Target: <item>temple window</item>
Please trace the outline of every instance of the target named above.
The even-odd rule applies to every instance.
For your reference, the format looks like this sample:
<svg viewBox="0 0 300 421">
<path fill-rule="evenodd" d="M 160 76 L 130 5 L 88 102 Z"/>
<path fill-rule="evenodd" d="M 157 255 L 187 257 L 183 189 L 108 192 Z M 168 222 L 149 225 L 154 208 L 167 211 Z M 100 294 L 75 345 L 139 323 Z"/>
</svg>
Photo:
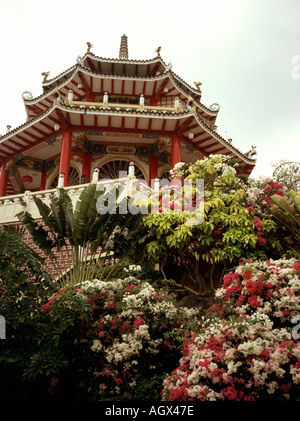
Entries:
<svg viewBox="0 0 300 421">
<path fill-rule="evenodd" d="M 129 167 L 129 162 L 131 161 L 121 160 L 112 160 L 102 165 L 101 165 L 99 173 L 99 180 L 112 179 L 117 179 L 126 177 L 128 173 Z M 145 180 L 145 176 L 141 169 L 135 164 L 135 176 L 137 179 L 141 179 Z"/>
<path fill-rule="evenodd" d="M 78 185 L 80 184 L 80 180 L 79 173 L 77 169 L 71 166 L 70 166 L 68 182 L 68 186 L 73 186 Z M 51 189 L 53 189 L 57 187 L 58 185 L 58 180 L 59 176 L 58 171 L 57 169 L 57 173 L 55 176 L 52 180 L 48 188 Z"/>
</svg>

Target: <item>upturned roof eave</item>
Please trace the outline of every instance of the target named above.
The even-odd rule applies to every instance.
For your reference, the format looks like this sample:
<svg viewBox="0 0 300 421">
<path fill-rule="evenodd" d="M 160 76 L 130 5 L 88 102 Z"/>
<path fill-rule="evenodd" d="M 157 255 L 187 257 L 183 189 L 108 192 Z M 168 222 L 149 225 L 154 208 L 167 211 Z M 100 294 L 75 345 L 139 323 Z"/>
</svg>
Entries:
<svg viewBox="0 0 300 421">
<path fill-rule="evenodd" d="M 217 133 L 210 129 L 201 119 L 195 111 L 182 112 L 167 115 L 162 113 L 156 113 L 149 111 L 144 115 L 143 112 L 131 111 L 127 111 L 123 110 L 122 112 L 109 110 L 92 110 L 93 113 L 98 114 L 115 114 L 127 116 L 137 116 L 144 117 L 151 116 L 151 118 L 156 118 L 173 119 L 179 117 L 187 117 L 193 116 L 202 128 L 231 152 L 249 165 L 255 166 L 256 160 L 249 158 L 232 145 L 230 144 Z M 80 113 L 86 113 L 86 108 L 71 106 L 55 102 L 46 110 L 40 115 L 33 118 L 31 120 L 16 128 L 10 132 L 0 137 L 0 144 L 1 144 L 19 134 L 23 131 L 30 128 L 30 127 L 48 117 L 56 108 L 62 111 Z M 18 154 L 17 149 L 15 154 Z"/>
<path fill-rule="evenodd" d="M 160 56 L 158 56 L 152 59 L 146 60 L 141 60 L 119 59 L 115 58 L 113 59 L 109 58 L 105 58 L 99 57 L 94 54 L 90 52 L 87 52 L 81 59 L 80 55 L 77 60 L 79 59 L 79 61 L 74 65 L 65 71 L 61 73 L 55 77 L 51 79 L 43 81 L 42 86 L 46 87 L 54 83 L 71 71 L 77 66 L 80 62 L 82 63 L 89 58 L 95 59 L 99 61 L 99 62 L 112 63 L 136 64 L 144 64 L 146 65 L 155 63 L 159 61 L 160 61 L 162 65 L 166 68 L 166 65 L 163 60 Z"/>
<path fill-rule="evenodd" d="M 95 72 L 89 68 L 77 63 L 74 67 L 68 78 L 61 82 L 59 86 L 54 87 L 41 94 L 40 96 L 33 99 L 23 99 L 25 106 L 27 111 L 27 105 L 37 105 L 41 101 L 46 98 L 53 95 L 53 90 L 62 88 L 69 83 L 70 83 L 79 71 L 89 76 L 103 77 L 108 78 L 115 78 L 148 81 L 146 80 L 153 81 L 163 79 L 169 77 L 178 91 L 184 96 L 188 99 L 188 93 L 183 90 L 177 83 L 178 76 L 173 72 L 169 70 L 164 72 L 159 75 L 147 76 L 131 76 L 102 74 Z M 199 108 L 204 112 L 211 116 L 217 117 L 218 111 L 214 111 L 210 109 L 203 104 L 199 101 L 193 98 Z M 192 88 L 187 84 L 184 85 L 192 92 Z M 184 83 L 184 81 L 180 80 L 180 83 Z"/>
</svg>

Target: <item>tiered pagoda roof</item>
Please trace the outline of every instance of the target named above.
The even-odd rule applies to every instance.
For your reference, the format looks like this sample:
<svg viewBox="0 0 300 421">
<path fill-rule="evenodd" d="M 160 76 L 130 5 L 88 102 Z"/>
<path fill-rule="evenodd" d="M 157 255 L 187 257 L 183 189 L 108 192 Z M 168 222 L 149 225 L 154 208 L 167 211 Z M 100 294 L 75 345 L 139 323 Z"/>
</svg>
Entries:
<svg viewBox="0 0 300 421">
<path fill-rule="evenodd" d="M 243 153 L 233 146 L 230 139 L 226 140 L 217 132 L 216 121 L 219 110 L 218 103 L 208 107 L 201 103 L 201 93 L 200 84 L 195 83 L 196 88 L 192 87 L 173 72 L 171 64 L 166 64 L 160 56 L 160 48 L 157 49 L 157 56 L 148 60 L 128 60 L 128 52 L 122 55 L 121 48 L 119 59 L 100 58 L 91 52 L 92 45 L 88 43 L 88 48 L 83 57 L 77 57 L 77 63 L 52 79 L 46 71 L 42 85 L 43 93 L 35 98 L 28 92 L 23 92 L 23 99 L 27 115 L 27 121 L 19 127 L 10 130 L 0 137 L 0 160 L 15 162 L 26 157 L 45 160 L 53 153 L 60 154 L 56 139 L 64 128 L 71 127 L 73 131 L 85 131 L 88 141 L 99 141 L 104 133 L 121 133 L 129 138 L 133 134 L 140 134 L 144 136 L 139 144 L 154 144 L 158 138 L 168 137 L 171 133 L 177 133 L 185 147 L 191 161 L 216 153 L 229 155 L 241 165 L 239 174 L 248 176 L 254 167 L 256 161 L 253 156 Z M 164 149 L 165 153 L 170 153 L 167 142 Z M 54 146 L 53 151 L 48 148 L 49 144 Z"/>
</svg>

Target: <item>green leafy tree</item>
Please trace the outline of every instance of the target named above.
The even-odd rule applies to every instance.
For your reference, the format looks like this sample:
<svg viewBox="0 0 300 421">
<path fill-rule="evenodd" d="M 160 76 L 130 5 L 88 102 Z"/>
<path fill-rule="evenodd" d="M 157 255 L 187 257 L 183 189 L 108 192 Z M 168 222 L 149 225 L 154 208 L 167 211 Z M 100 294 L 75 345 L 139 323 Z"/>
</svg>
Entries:
<svg viewBox="0 0 300 421">
<path fill-rule="evenodd" d="M 276 249 L 281 247 L 279 242 L 275 237 L 276 224 L 271 219 L 261 219 L 256 217 L 252 208 L 246 208 L 244 204 L 245 189 L 239 188 L 240 182 L 237 177 L 234 163 L 230 163 L 225 156 L 216 155 L 199 161 L 185 169 L 186 179 L 194 181 L 204 179 L 204 204 L 203 221 L 199 224 L 190 224 L 190 217 L 194 214 L 188 214 L 185 209 L 180 213 L 175 207 L 176 203 L 170 200 L 170 209 L 168 213 L 159 212 L 145 216 L 143 220 L 143 228 L 140 241 L 146 245 L 146 250 L 152 258 L 163 266 L 164 262 L 169 258 L 169 262 L 177 262 L 184 268 L 183 277 L 193 283 L 201 292 L 215 287 L 216 274 L 219 273 L 218 279 L 222 280 L 222 275 L 228 266 L 236 265 L 242 257 L 249 258 L 267 258 Z M 183 185 L 181 193 L 183 199 L 185 194 Z"/>
</svg>

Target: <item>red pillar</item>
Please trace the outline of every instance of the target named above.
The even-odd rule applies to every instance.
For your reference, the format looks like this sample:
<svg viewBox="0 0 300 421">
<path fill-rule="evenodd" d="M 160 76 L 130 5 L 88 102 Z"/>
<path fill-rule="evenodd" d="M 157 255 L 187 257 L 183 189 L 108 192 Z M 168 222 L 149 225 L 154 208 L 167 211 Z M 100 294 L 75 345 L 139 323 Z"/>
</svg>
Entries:
<svg viewBox="0 0 300 421">
<path fill-rule="evenodd" d="M 180 149 L 181 144 L 180 139 L 177 135 L 173 135 L 172 137 L 171 150 L 171 164 L 172 170 L 176 164 L 180 162 L 181 162 L 181 147 Z M 181 186 L 181 178 L 174 178 L 172 181 L 172 186 L 178 188 L 182 187 Z"/>
<path fill-rule="evenodd" d="M 90 152 L 86 152 L 83 157 L 82 170 L 82 183 L 90 183 L 91 165 L 91 154 Z"/>
<path fill-rule="evenodd" d="M 157 106 L 157 100 L 155 98 L 151 98 L 150 101 L 150 105 L 153 106 Z"/>
<path fill-rule="evenodd" d="M 46 186 L 46 172 L 44 169 L 41 174 L 40 190 L 42 191 L 45 190 Z"/>
<path fill-rule="evenodd" d="M 63 131 L 62 135 L 62 139 L 61 154 L 60 159 L 59 174 L 64 172 L 64 187 L 68 186 L 68 179 L 70 167 L 71 146 L 72 142 L 72 131 L 71 129 L 67 129 Z"/>
<path fill-rule="evenodd" d="M 154 181 L 158 176 L 158 157 L 154 155 L 150 155 L 149 160 L 149 186 L 153 188 L 154 188 Z"/>
<path fill-rule="evenodd" d="M 171 150 L 171 164 L 172 170 L 176 164 L 180 162 L 181 162 L 181 144 L 180 139 L 177 135 L 173 135 L 172 137 Z"/>
<path fill-rule="evenodd" d="M 95 94 L 92 93 L 88 93 L 87 96 L 87 102 L 95 102 Z"/>
<path fill-rule="evenodd" d="M 5 196 L 6 194 L 7 185 L 8 177 L 8 170 L 6 170 L 6 161 L 4 161 L 1 163 L 0 172 L 0 197 Z"/>
</svg>

